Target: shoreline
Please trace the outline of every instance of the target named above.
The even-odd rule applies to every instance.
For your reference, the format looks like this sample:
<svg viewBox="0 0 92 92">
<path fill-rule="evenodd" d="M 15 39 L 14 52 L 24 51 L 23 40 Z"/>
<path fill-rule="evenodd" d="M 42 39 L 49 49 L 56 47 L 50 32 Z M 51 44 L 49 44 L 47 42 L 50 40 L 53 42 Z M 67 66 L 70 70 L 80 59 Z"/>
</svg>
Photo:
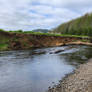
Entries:
<svg viewBox="0 0 92 92">
<path fill-rule="evenodd" d="M 49 88 L 48 92 L 92 92 L 92 59 L 91 59 L 89 60 L 88 61 L 88 62 L 84 64 L 79 65 L 77 69 L 76 69 L 71 73 L 67 75 L 66 74 L 66 78 L 65 76 L 62 80 L 60 80 L 58 85 L 56 85 L 52 88 Z"/>
</svg>

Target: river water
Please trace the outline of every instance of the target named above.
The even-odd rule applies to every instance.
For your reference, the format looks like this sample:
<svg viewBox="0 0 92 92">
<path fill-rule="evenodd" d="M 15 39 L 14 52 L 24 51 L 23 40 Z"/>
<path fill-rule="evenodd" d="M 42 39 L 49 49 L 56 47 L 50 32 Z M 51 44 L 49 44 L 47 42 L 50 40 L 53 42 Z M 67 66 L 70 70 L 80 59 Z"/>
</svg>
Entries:
<svg viewBox="0 0 92 92">
<path fill-rule="evenodd" d="M 49 86 L 52 86 L 58 83 L 65 75 L 71 73 L 75 68 L 76 70 L 76 66 L 80 64 L 85 62 L 92 57 L 92 47 L 88 46 L 65 46 L 61 47 L 57 47 L 47 48 L 42 48 L 30 50 L 23 51 L 4 51 L 0 52 L 0 92 L 45 92 L 47 91 Z M 58 51 L 59 51 L 59 52 L 57 53 L 54 52 Z M 61 50 L 61 53 L 60 51 L 58 50 Z"/>
</svg>

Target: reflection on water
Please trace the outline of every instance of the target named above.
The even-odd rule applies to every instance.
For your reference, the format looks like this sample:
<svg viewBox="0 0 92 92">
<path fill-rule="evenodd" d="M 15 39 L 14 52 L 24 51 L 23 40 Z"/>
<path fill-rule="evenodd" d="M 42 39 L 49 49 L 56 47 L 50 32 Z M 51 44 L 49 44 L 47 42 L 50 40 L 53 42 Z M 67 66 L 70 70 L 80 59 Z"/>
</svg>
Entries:
<svg viewBox="0 0 92 92">
<path fill-rule="evenodd" d="M 90 54 L 92 51 L 92 47 L 86 46 L 65 46 L 63 47 L 58 47 L 48 48 L 36 49 L 28 51 L 8 51 L 0 52 L 0 92 L 44 92 L 49 88 L 47 87 L 52 86 L 57 83 L 59 83 L 57 82 L 67 74 L 71 72 L 75 69 L 75 65 L 81 63 L 85 62 L 88 59 L 92 57 L 92 54 Z M 63 51 L 57 54 L 50 54 L 50 52 L 53 52 L 58 50 L 63 50 Z"/>
</svg>

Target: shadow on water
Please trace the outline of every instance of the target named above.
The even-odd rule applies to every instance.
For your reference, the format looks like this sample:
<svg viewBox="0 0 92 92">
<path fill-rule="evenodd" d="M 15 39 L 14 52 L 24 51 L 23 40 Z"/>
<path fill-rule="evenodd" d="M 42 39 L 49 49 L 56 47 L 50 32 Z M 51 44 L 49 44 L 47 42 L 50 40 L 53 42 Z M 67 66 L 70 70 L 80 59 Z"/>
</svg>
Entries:
<svg viewBox="0 0 92 92">
<path fill-rule="evenodd" d="M 8 51 L 0 52 L 0 92 L 45 92 L 48 88 L 49 86 L 53 86 L 53 85 L 58 83 L 58 81 L 64 77 L 66 76 L 64 75 L 71 73 L 76 67 L 75 65 L 86 62 L 86 61 L 92 57 L 92 54 L 90 54 L 92 51 L 92 47 L 88 46 L 64 46 L 62 47 L 44 48 L 22 51 Z M 61 50 L 61 52 L 59 51 L 59 53 L 55 54 L 56 53 L 49 54 L 52 52 L 58 51 L 59 50 Z"/>
<path fill-rule="evenodd" d="M 76 64 L 82 64 L 86 62 L 91 58 L 92 58 L 92 53 L 91 55 L 92 51 L 92 47 L 88 46 L 77 46 L 77 48 L 78 49 L 74 50 L 76 48 L 73 48 L 69 50 L 68 50 L 65 52 L 59 55 L 62 57 L 66 59 L 66 61 L 72 64 L 78 65 Z M 74 51 L 74 52 L 71 51 L 75 50 Z"/>
</svg>

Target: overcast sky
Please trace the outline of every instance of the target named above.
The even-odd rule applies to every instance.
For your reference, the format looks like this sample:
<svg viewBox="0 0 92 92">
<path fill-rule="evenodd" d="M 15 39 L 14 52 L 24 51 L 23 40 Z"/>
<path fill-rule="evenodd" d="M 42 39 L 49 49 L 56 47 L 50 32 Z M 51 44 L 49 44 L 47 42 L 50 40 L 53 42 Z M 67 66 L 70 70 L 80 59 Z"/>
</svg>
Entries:
<svg viewBox="0 0 92 92">
<path fill-rule="evenodd" d="M 62 23 L 63 23 L 70 20 L 80 16 L 88 12 L 91 12 L 92 10 L 92 0 L 0 0 L 0 28 L 2 28 L 8 30 L 16 30 L 18 29 L 29 30 L 43 28 L 51 29 L 54 28 Z"/>
</svg>

